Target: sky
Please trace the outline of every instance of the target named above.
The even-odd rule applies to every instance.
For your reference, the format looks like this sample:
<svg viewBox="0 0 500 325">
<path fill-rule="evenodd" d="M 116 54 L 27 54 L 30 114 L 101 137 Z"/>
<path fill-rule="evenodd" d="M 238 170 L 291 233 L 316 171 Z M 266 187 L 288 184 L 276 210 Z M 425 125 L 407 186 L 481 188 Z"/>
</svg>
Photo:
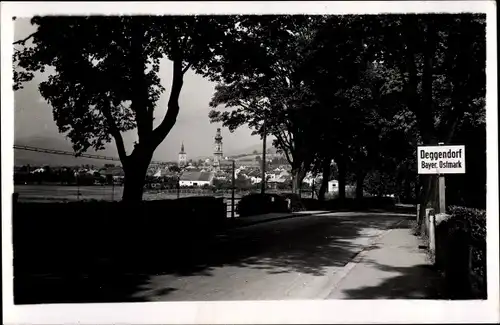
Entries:
<svg viewBox="0 0 500 325">
<path fill-rule="evenodd" d="M 221 124 L 211 124 L 208 117 L 210 100 L 214 91 L 215 84 L 189 70 L 185 75 L 183 88 L 179 99 L 180 109 L 176 124 L 163 142 L 158 147 L 153 158 L 157 160 L 177 160 L 182 141 L 189 158 L 204 156 L 211 156 L 213 151 L 213 143 L 216 130 Z M 52 109 L 41 96 L 38 91 L 38 84 L 45 79 L 47 75 L 38 74 L 33 81 L 25 84 L 24 89 L 15 92 L 14 135 L 15 142 L 35 137 L 54 140 L 54 147 L 66 140 L 64 135 L 59 133 L 55 122 L 52 117 Z M 223 151 L 229 153 L 238 153 L 261 142 L 259 136 L 251 136 L 251 130 L 246 127 L 242 127 L 231 134 L 227 128 L 222 128 L 223 142 Z M 164 58 L 161 64 L 159 74 L 165 90 L 157 104 L 155 111 L 155 126 L 159 124 L 164 116 L 169 95 L 172 76 L 172 62 Z M 24 38 L 36 30 L 36 26 L 31 25 L 28 18 L 18 18 L 15 23 L 15 40 Z M 129 154 L 136 137 L 136 131 L 130 131 L 123 135 L 127 151 Z M 106 154 L 113 153 L 117 155 L 115 145 L 112 143 L 107 146 Z"/>
</svg>

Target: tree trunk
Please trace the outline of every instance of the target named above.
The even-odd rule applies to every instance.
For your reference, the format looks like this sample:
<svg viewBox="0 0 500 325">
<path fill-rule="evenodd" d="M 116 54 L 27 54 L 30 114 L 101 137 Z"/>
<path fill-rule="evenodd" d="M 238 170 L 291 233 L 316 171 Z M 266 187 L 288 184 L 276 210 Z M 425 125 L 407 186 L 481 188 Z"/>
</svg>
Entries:
<svg viewBox="0 0 500 325">
<path fill-rule="evenodd" d="M 304 174 L 301 168 L 295 168 L 293 169 L 292 170 L 292 193 L 301 195 L 300 194 L 300 191 L 303 178 L 304 178 Z"/>
<path fill-rule="evenodd" d="M 339 189 L 338 190 L 339 196 L 338 196 L 340 200 L 345 200 L 346 196 L 346 165 L 343 159 L 341 157 L 338 162 L 337 167 L 338 165 L 338 173 L 339 177 L 338 182 Z"/>
<path fill-rule="evenodd" d="M 327 191 L 328 187 L 328 183 L 330 179 L 331 169 L 331 158 L 326 158 L 328 159 L 324 159 L 322 169 L 322 180 L 318 195 L 318 200 L 320 201 L 324 201 L 325 199 L 325 195 Z"/>
<path fill-rule="evenodd" d="M 410 175 L 409 169 L 407 167 L 405 171 L 405 176 L 406 176 L 403 181 L 403 203 L 408 203 L 412 202 L 412 190 L 411 186 L 413 178 L 413 175 Z"/>
<path fill-rule="evenodd" d="M 143 192 L 146 178 L 147 170 L 153 154 L 147 155 L 145 154 L 141 155 L 136 152 L 130 156 L 128 161 L 124 165 L 125 178 L 123 194 L 122 201 L 127 202 L 136 203 L 142 201 Z"/>
<path fill-rule="evenodd" d="M 366 175 L 362 170 L 358 170 L 356 173 L 356 199 L 358 200 L 362 200 L 363 198 L 364 183 L 365 175 Z"/>
</svg>

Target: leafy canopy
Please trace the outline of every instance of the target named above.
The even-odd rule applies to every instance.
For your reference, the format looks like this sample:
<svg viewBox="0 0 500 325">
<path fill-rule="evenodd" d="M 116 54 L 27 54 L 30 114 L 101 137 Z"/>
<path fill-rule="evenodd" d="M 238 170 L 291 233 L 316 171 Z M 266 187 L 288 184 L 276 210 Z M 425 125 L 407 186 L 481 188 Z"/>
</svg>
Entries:
<svg viewBox="0 0 500 325">
<path fill-rule="evenodd" d="M 33 17 L 31 23 L 37 26 L 37 30 L 25 39 L 16 42 L 14 79 L 14 90 L 21 89 L 24 83 L 33 79 L 38 72 L 53 71 L 47 79 L 39 84 L 40 95 L 52 106 L 54 118 L 61 132 L 69 136 L 77 153 L 83 152 L 92 147 L 99 150 L 113 137 L 120 138 L 119 133 L 138 128 L 139 143 L 155 148 L 164 138 L 175 122 L 178 110 L 177 100 L 182 84 L 182 76 L 190 67 L 200 74 L 215 76 L 223 70 L 224 65 L 233 70 L 230 55 L 236 51 L 238 39 L 235 35 L 236 16 L 181 16 L 93 16 L 89 17 L 69 16 Z M 160 125 L 153 131 L 153 112 L 164 89 L 159 76 L 160 64 L 165 57 L 174 63 L 173 83 L 169 105 L 169 111 Z"/>
</svg>

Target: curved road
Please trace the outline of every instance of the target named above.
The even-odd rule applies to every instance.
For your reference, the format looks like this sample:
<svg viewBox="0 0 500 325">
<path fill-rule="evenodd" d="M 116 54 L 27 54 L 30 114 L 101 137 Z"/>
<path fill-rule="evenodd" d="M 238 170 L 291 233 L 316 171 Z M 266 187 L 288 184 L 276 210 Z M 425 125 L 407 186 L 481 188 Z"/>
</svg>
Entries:
<svg viewBox="0 0 500 325">
<path fill-rule="evenodd" d="M 191 253 L 179 258 L 179 270 L 170 273 L 150 276 L 142 283 L 132 295 L 132 299 L 144 301 L 217 300 L 321 299 L 327 296 L 343 268 L 352 258 L 386 230 L 403 220 L 407 219 L 408 215 L 368 213 L 331 213 L 319 215 L 304 216 L 274 221 L 232 230 L 212 241 L 192 247 Z"/>
<path fill-rule="evenodd" d="M 409 214 L 339 212 L 308 216 L 300 216 L 268 222 L 231 230 L 210 239 L 185 238 L 175 246 L 168 245 L 169 249 L 144 258 L 154 260 L 154 269 L 141 273 L 126 271 L 118 265 L 108 267 L 104 261 L 90 274 L 42 275 L 26 275 L 15 279 L 15 301 L 20 304 L 33 303 L 76 303 L 91 302 L 233 300 L 304 299 L 326 299 L 339 279 L 345 266 L 358 253 L 392 226 L 409 218 Z M 130 266 L 143 266 L 140 262 L 130 259 Z"/>
</svg>

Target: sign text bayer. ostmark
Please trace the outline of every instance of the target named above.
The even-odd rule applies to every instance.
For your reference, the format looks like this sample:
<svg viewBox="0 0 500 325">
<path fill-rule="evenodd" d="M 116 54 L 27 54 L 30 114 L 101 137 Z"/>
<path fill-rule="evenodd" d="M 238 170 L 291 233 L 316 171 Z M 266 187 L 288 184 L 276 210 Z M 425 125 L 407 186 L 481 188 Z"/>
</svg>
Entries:
<svg viewBox="0 0 500 325">
<path fill-rule="evenodd" d="M 465 173 L 465 147 L 461 145 L 457 145 L 453 146 L 418 146 L 418 174 L 458 174 Z"/>
</svg>

